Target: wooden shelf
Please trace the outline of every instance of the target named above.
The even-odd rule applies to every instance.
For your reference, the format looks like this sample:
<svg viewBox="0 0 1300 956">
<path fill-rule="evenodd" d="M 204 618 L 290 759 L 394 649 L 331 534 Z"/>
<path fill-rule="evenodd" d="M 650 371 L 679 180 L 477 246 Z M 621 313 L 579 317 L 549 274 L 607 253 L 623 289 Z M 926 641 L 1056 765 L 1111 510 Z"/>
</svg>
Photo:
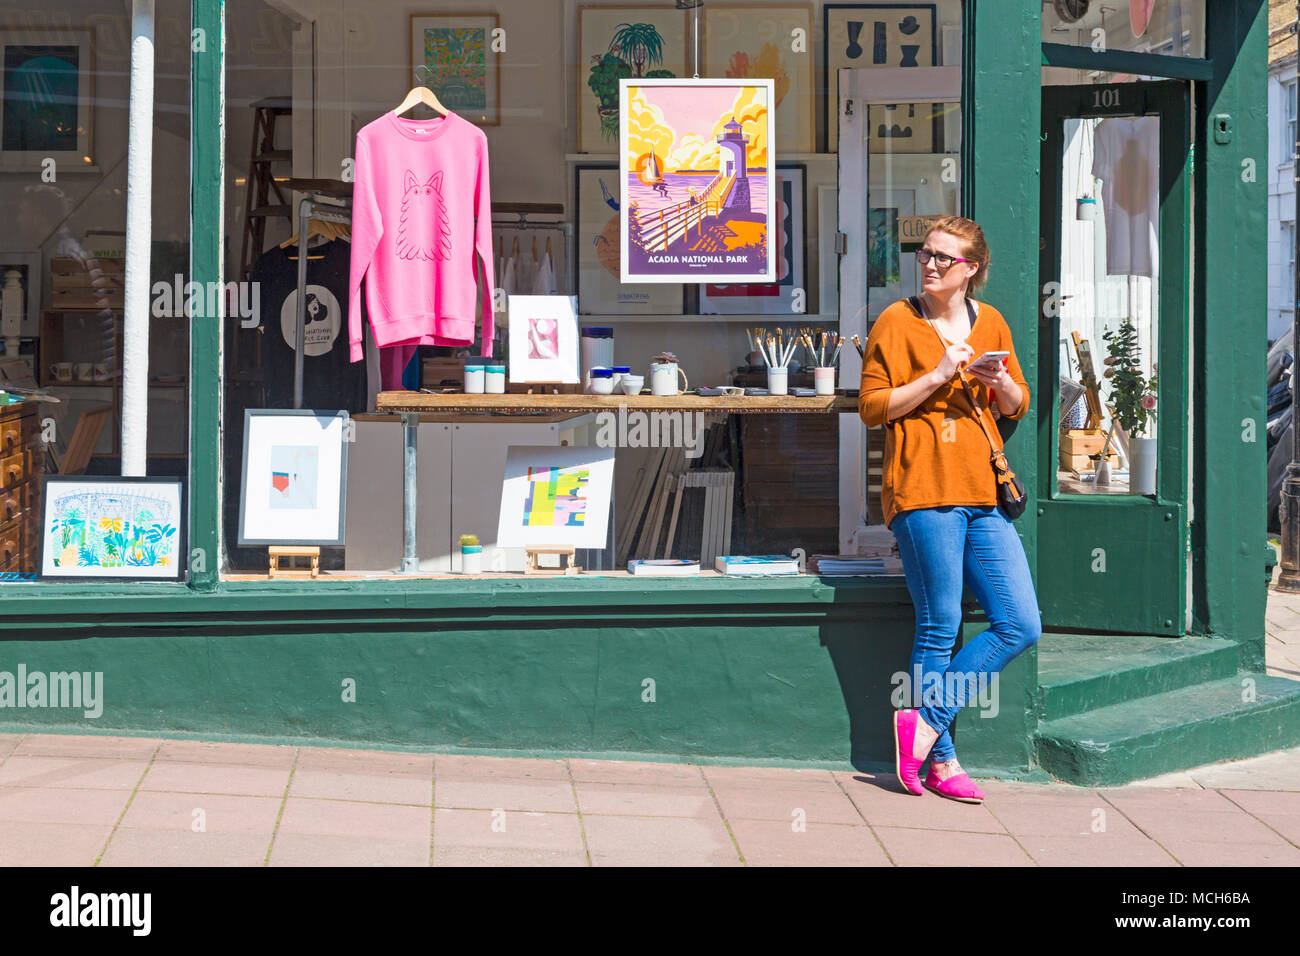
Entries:
<svg viewBox="0 0 1300 956">
<path fill-rule="evenodd" d="M 377 411 L 382 412 L 404 412 L 439 413 L 462 412 L 497 413 L 554 412 L 585 413 L 623 408 L 640 411 L 693 411 L 732 414 L 858 414 L 857 398 L 843 394 L 803 398 L 792 396 L 699 396 L 695 395 L 663 396 L 516 394 L 430 394 L 406 391 L 381 392 L 377 398 Z"/>
</svg>

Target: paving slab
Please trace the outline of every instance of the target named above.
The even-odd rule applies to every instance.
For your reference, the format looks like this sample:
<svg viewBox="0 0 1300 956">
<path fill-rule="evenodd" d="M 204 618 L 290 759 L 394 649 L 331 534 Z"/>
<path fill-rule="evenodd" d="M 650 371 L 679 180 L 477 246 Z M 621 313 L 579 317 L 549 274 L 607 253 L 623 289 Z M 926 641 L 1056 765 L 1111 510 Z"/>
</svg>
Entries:
<svg viewBox="0 0 1300 956">
<path fill-rule="evenodd" d="M 427 807 L 418 807 L 289 797 L 285 802 L 276 837 L 277 844 L 284 836 L 298 835 L 337 836 L 396 842 L 421 842 L 428 849 L 431 832 L 431 810 Z"/>
<path fill-rule="evenodd" d="M 584 816 L 592 814 L 702 818 L 718 819 L 718 809 L 708 789 L 698 788 L 675 789 L 667 787 L 648 787 L 632 784 L 594 783 L 576 783 L 579 808 Z"/>
<path fill-rule="evenodd" d="M 747 866 L 892 866 L 891 862 L 873 832 L 864 825 L 844 825 L 809 823 L 803 829 L 793 829 L 793 823 L 751 819 L 730 820 L 731 827 Z"/>
<path fill-rule="evenodd" d="M 281 768 L 287 769 L 292 766 L 297 749 L 289 746 L 186 740 L 162 740 L 156 758 L 160 762 L 172 761 L 225 764 Z"/>
<path fill-rule="evenodd" d="M 0 787 L 0 821 L 16 823 L 69 823 L 106 826 L 113 826 L 118 820 L 132 795 L 128 790 L 73 789 L 26 787 Z"/>
<path fill-rule="evenodd" d="M 545 811 L 574 813 L 577 809 L 572 783 L 568 780 L 495 776 L 485 779 L 470 779 L 437 777 L 433 803 L 438 807 L 489 810 Z"/>
<path fill-rule="evenodd" d="M 73 757 L 151 759 L 161 744 L 158 739 L 86 735 L 48 735 L 29 735 L 17 742 L 12 752 L 16 755 L 73 756 Z M 0 752 L 4 742 L 0 741 Z"/>
<path fill-rule="evenodd" d="M 583 825 L 593 866 L 741 866 L 740 855 L 721 819 L 670 817 L 584 816 Z"/>
<path fill-rule="evenodd" d="M 344 866 L 387 866 L 420 867 L 429 866 L 429 848 L 427 844 L 372 839 L 365 837 L 336 836 L 312 834 L 288 834 L 277 837 L 268 862 L 269 866 L 337 867 Z"/>
<path fill-rule="evenodd" d="M 93 865 L 105 845 L 112 830 L 112 826 L 104 825 L 0 821 L 0 867 L 72 866 L 81 867 Z"/>
<path fill-rule="evenodd" d="M 961 832 L 938 828 L 920 829 L 885 826 L 873 826 L 873 830 L 896 865 L 903 866 L 1033 866 L 1034 862 L 1011 836 L 1005 834 Z"/>
<path fill-rule="evenodd" d="M 160 830 L 181 832 L 240 833 L 259 835 L 263 842 L 263 854 L 273 834 L 282 803 L 281 797 L 181 793 L 139 791 L 134 796 L 119 824 L 120 828 Z"/>
<path fill-rule="evenodd" d="M 202 762 L 171 762 L 157 761 L 152 764 L 140 785 L 140 789 L 154 791 L 261 796 L 283 796 L 290 777 L 290 770 L 259 764 L 252 765 Z M 8 765 L 11 759 L 0 770 L 0 775 Z"/>
<path fill-rule="evenodd" d="M 244 832 L 217 832 L 197 833 L 178 830 L 136 829 L 117 829 L 99 866 L 148 866 L 259 867 L 264 864 L 270 837 Z"/>
<path fill-rule="evenodd" d="M 625 761 L 570 759 L 568 763 L 571 778 L 578 783 L 629 783 L 645 786 L 666 786 L 676 788 L 708 788 L 708 782 L 698 765 Z"/>
<path fill-rule="evenodd" d="M 562 759 L 510 758 L 505 757 L 435 754 L 434 759 L 434 778 L 461 778 L 478 779 L 488 777 L 532 778 L 554 780 L 570 780 L 567 762 Z"/>
<path fill-rule="evenodd" d="M 307 770 L 295 769 L 290 785 L 289 796 L 338 800 L 430 806 L 433 794 L 432 774 L 410 773 L 360 772 L 356 770 L 339 771 Z"/>
<path fill-rule="evenodd" d="M 799 822 L 823 824 L 861 825 L 865 822 L 859 809 L 849 797 L 837 787 L 833 790 L 809 788 L 801 789 L 761 789 L 722 787 L 715 789 L 714 793 L 725 818 L 731 821 L 747 819 L 752 820 L 783 821 L 789 826 Z"/>
<path fill-rule="evenodd" d="M 0 786 L 51 788 L 122 789 L 133 790 L 143 777 L 148 766 L 148 761 L 112 758 L 26 756 L 10 755 L 0 766 Z"/>
<path fill-rule="evenodd" d="M 563 854 L 580 853 L 585 857 L 582 829 L 576 813 L 548 813 L 532 811 L 508 811 L 456 810 L 439 808 L 434 813 L 433 840 L 435 855 L 444 848 L 499 850 L 525 850 Z"/>
</svg>

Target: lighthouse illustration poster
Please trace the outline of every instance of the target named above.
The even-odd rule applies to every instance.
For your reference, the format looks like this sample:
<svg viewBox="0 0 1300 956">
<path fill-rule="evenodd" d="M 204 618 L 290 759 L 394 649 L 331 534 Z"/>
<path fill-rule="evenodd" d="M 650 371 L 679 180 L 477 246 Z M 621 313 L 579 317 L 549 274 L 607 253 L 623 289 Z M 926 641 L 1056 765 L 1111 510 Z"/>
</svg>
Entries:
<svg viewBox="0 0 1300 956">
<path fill-rule="evenodd" d="M 773 231 L 775 121 L 772 80 L 700 80 L 652 79 L 620 81 L 621 282 L 772 282 L 776 278 Z"/>
</svg>

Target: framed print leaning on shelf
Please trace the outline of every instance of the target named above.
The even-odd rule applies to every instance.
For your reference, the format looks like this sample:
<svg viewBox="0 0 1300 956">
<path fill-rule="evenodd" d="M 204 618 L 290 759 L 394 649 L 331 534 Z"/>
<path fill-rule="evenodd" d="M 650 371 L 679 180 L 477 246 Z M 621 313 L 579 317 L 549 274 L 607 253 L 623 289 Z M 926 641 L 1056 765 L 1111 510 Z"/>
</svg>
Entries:
<svg viewBox="0 0 1300 956">
<path fill-rule="evenodd" d="M 410 31 L 412 83 L 421 82 L 434 92 L 443 106 L 478 126 L 500 126 L 500 54 L 493 49 L 494 33 L 500 26 L 497 14 L 412 14 L 410 18 Z"/>
<path fill-rule="evenodd" d="M 682 315 L 684 287 L 679 285 L 620 283 L 620 194 L 617 165 L 578 165 L 575 170 L 576 246 L 573 288 L 577 290 L 578 312 L 584 315 L 636 314 L 641 315 Z"/>
<path fill-rule="evenodd" d="M 238 541 L 240 546 L 272 545 L 343 545 L 344 539 L 348 411 L 246 409 Z"/>
<path fill-rule="evenodd" d="M 864 3 L 858 4 L 828 4 L 823 7 L 823 87 L 829 91 L 826 101 L 827 147 L 829 152 L 838 152 L 838 69 L 931 67 L 936 65 L 937 35 L 935 4 Z M 930 153 L 934 142 L 935 108 L 927 104 L 903 104 L 897 107 L 874 105 L 870 107 L 871 152 L 885 152 L 884 140 L 891 140 L 888 151 Z"/>
<path fill-rule="evenodd" d="M 91 29 L 51 27 L 20 29 L 0 29 L 0 170 L 41 170 L 46 160 L 54 160 L 59 172 L 85 169 L 93 165 L 92 116 L 93 39 Z"/>
<path fill-rule="evenodd" d="M 620 80 L 622 124 L 620 144 L 620 277 L 630 282 L 774 282 L 776 274 L 773 250 L 774 154 L 771 148 L 775 132 L 772 80 L 652 80 Z"/>
<path fill-rule="evenodd" d="M 723 284 L 704 284 L 700 291 L 700 314 L 748 314 L 793 315 L 807 312 L 809 303 L 805 261 L 805 171 L 803 165 L 776 166 L 776 194 L 774 213 L 775 259 L 777 274 L 775 283 Z"/>
<path fill-rule="evenodd" d="M 552 383 L 575 384 L 579 382 L 579 337 L 575 297 L 558 295 L 510 295 L 509 300 L 509 374 L 511 383 Z"/>
<path fill-rule="evenodd" d="M 612 153 L 617 149 L 619 133 L 619 97 L 618 80 L 622 78 L 672 78 L 692 75 L 687 60 L 687 12 L 667 5 L 630 7 L 597 4 L 579 7 L 578 96 L 579 153 Z"/>
<path fill-rule="evenodd" d="M 814 121 L 814 46 L 811 4 L 719 4 L 711 1 L 704 6 L 704 76 L 735 79 L 771 80 L 773 84 L 771 106 L 776 122 L 774 141 L 777 154 L 812 152 L 815 148 Z M 803 30 L 804 46 L 801 51 L 794 51 L 796 30 Z"/>
<path fill-rule="evenodd" d="M 187 563 L 184 479 L 105 476 L 46 476 L 43 481 L 41 512 L 41 552 L 38 577 L 42 579 L 115 579 L 183 580 Z"/>
</svg>

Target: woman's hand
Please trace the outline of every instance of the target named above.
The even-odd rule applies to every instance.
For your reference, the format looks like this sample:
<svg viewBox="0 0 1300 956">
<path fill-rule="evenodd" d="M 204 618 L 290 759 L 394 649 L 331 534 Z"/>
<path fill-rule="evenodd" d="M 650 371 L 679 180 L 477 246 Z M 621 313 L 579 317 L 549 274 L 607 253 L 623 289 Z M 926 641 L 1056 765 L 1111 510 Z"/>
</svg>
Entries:
<svg viewBox="0 0 1300 956">
<path fill-rule="evenodd" d="M 1006 367 L 1006 359 L 993 372 L 985 366 L 974 366 L 968 370 L 970 375 L 978 381 L 991 389 L 998 391 L 1005 390 L 1008 383 L 1014 383 Z"/>
<path fill-rule="evenodd" d="M 945 383 L 952 379 L 959 369 L 964 369 L 974 356 L 973 348 L 965 343 L 948 346 L 943 356 L 932 374 L 940 384 Z"/>
</svg>

